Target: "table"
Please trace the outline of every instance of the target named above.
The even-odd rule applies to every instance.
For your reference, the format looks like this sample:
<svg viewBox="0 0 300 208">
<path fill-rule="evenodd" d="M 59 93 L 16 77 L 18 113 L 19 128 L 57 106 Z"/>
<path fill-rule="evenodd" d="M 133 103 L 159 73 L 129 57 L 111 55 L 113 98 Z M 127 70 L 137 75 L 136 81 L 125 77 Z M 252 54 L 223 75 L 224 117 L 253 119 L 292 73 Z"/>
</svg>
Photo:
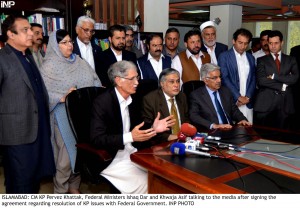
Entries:
<svg viewBox="0 0 300 208">
<path fill-rule="evenodd" d="M 276 194 L 279 193 L 300 193 L 300 175 L 282 170 L 241 157 L 232 157 L 232 159 L 208 158 L 195 155 L 190 155 L 182 156 L 172 155 L 169 150 L 171 142 L 158 145 L 135 153 L 131 155 L 131 160 L 148 170 L 148 193 L 153 194 L 195 193 L 212 194 L 218 194 L 223 193 L 228 194 L 259 193 L 263 194 L 270 193 Z M 274 134 L 275 130 L 266 128 L 255 127 L 255 128 L 244 127 L 237 130 L 244 132 L 238 135 L 229 135 L 233 132 L 213 132 L 214 135 L 222 134 L 229 137 L 226 142 L 242 145 L 262 138 L 267 139 L 268 135 L 277 140 L 283 140 Z M 300 133 L 292 133 L 295 139 L 288 142 L 297 143 L 297 138 L 300 138 Z M 291 132 L 284 132 L 280 131 L 280 135 L 287 135 Z M 227 151 L 223 151 L 223 154 L 229 155 Z"/>
</svg>

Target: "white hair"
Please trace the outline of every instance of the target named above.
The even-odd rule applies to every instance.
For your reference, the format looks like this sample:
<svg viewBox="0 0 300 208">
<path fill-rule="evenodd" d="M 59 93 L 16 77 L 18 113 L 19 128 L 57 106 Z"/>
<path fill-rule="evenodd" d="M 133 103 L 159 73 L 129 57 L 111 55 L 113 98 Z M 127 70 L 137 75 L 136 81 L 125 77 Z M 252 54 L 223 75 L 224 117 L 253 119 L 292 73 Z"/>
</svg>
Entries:
<svg viewBox="0 0 300 208">
<path fill-rule="evenodd" d="M 77 21 L 77 25 L 75 26 L 82 26 L 82 23 L 85 22 L 89 22 L 93 24 L 95 24 L 95 20 L 87 16 L 82 16 L 80 17 L 79 17 Z"/>
</svg>

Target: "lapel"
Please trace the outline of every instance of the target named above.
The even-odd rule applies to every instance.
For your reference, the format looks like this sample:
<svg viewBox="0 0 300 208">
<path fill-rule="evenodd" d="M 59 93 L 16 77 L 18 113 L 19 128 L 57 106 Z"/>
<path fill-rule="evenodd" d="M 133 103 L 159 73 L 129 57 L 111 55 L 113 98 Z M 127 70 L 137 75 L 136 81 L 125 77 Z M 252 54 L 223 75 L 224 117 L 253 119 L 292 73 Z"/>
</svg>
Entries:
<svg viewBox="0 0 300 208">
<path fill-rule="evenodd" d="M 115 120 L 113 121 L 117 123 L 116 128 L 120 129 L 123 134 L 123 126 L 121 112 L 119 102 L 114 88 L 111 88 L 110 91 L 111 97 L 112 95 L 113 113 L 112 111 L 113 117 L 111 118 Z"/>
<path fill-rule="evenodd" d="M 32 87 L 29 79 L 27 74 L 23 68 L 23 66 L 16 55 L 10 48 L 11 47 L 7 46 L 2 49 L 5 50 L 8 55 L 9 59 L 11 59 L 10 64 L 12 69 L 17 71 L 16 73 L 20 75 L 24 81 L 26 85 L 27 85 L 34 95 L 34 91 Z"/>
<path fill-rule="evenodd" d="M 109 48 L 105 51 L 107 51 L 107 53 L 109 60 L 110 63 L 114 63 L 118 61 L 117 60 L 111 48 Z M 123 53 L 122 56 L 123 58 Z"/>
<path fill-rule="evenodd" d="M 228 60 L 230 63 L 232 67 L 232 71 L 233 72 L 229 74 L 233 74 L 234 78 L 234 80 L 235 80 L 238 82 L 234 84 L 238 87 L 239 90 L 239 79 L 238 70 L 237 61 L 234 50 L 232 47 L 229 52 L 229 60 Z M 229 71 L 230 69 L 231 67 L 229 67 Z"/>
<path fill-rule="evenodd" d="M 204 102 L 205 103 L 207 107 L 217 119 L 218 121 L 217 113 L 214 107 L 213 103 L 209 94 L 205 86 L 200 88 L 201 90 L 201 96 L 199 96 L 203 98 L 203 100 L 202 98 L 200 102 Z"/>
<path fill-rule="evenodd" d="M 80 58 L 82 58 L 81 55 L 81 53 L 78 45 L 77 38 L 76 39 L 74 42 L 74 44 L 73 53 L 74 53 L 80 56 Z"/>
<path fill-rule="evenodd" d="M 184 119 L 183 121 L 185 115 L 183 107 L 183 102 L 180 96 L 179 95 L 179 94 L 175 97 L 177 105 L 180 117 L 181 123 L 181 124 L 184 123 Z"/>
</svg>

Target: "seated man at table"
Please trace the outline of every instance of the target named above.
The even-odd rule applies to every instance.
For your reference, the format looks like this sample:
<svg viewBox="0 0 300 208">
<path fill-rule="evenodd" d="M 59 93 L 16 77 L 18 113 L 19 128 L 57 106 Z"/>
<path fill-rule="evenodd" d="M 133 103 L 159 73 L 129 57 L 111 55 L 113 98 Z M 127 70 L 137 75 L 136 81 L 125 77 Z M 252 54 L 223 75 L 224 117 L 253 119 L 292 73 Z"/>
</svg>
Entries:
<svg viewBox="0 0 300 208">
<path fill-rule="evenodd" d="M 162 118 L 168 117 L 169 115 L 173 115 L 176 120 L 175 124 L 172 128 L 172 132 L 171 130 L 158 134 L 155 138 L 156 142 L 161 142 L 173 140 L 178 138 L 177 135 L 180 130 L 181 123 L 189 122 L 188 115 L 188 107 L 185 94 L 180 91 L 180 75 L 178 71 L 172 68 L 167 68 L 162 71 L 159 76 L 159 82 L 160 88 L 151 92 L 144 97 L 143 102 L 142 115 L 146 124 L 148 123 L 152 124 L 155 119 L 157 112 L 160 112 Z"/>
<path fill-rule="evenodd" d="M 232 128 L 232 125 L 236 123 L 241 125 L 250 126 L 251 124 L 241 112 L 236 105 L 233 100 L 232 93 L 225 87 L 221 85 L 221 78 L 220 67 L 212 63 L 208 63 L 201 66 L 201 78 L 204 82 L 205 86 L 199 88 L 192 92 L 189 99 L 191 103 L 189 111 L 190 119 L 192 123 L 196 126 L 198 130 L 203 128 L 208 129 L 228 129 Z"/>
<path fill-rule="evenodd" d="M 136 111 L 135 100 L 130 96 L 136 92 L 139 78 L 137 71 L 136 65 L 129 61 L 119 61 L 112 65 L 108 71 L 108 76 L 114 87 L 106 91 L 95 99 L 92 111 L 90 136 L 92 144 L 96 147 L 105 149 L 109 152 L 113 159 L 104 164 L 103 170 L 100 174 L 107 179 L 123 194 L 147 194 L 147 172 L 129 160 L 131 154 L 137 151 L 136 145 L 141 146 L 141 144 L 147 141 L 153 137 L 158 133 L 169 130 L 169 127 L 173 126 L 175 122 L 173 116 L 169 116 L 159 121 L 160 113 L 157 113 L 157 116 L 152 125 L 152 127 L 144 130 L 142 128 L 144 124 Z"/>
</svg>

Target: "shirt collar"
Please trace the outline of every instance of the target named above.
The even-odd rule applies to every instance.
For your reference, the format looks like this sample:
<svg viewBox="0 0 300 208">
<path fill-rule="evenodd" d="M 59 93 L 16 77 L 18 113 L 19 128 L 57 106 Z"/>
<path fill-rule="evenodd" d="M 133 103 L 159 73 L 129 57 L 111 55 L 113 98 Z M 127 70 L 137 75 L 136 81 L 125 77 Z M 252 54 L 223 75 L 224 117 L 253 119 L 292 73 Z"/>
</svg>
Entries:
<svg viewBox="0 0 300 208">
<path fill-rule="evenodd" d="M 186 54 L 188 58 L 188 59 L 192 56 L 194 56 L 187 48 L 186 50 Z M 204 58 L 205 56 L 202 52 L 200 49 L 199 56 L 199 57 L 203 56 Z"/>
<path fill-rule="evenodd" d="M 234 52 L 236 56 L 242 57 L 246 55 L 246 51 L 245 51 L 241 54 L 236 51 L 234 47 L 233 48 Z"/>
<path fill-rule="evenodd" d="M 115 90 L 118 100 L 119 104 L 122 105 L 120 104 L 125 103 L 126 106 L 130 105 L 132 101 L 132 99 L 130 95 L 126 100 L 124 98 L 117 89 L 115 86 Z"/>
<path fill-rule="evenodd" d="M 86 47 L 91 47 L 91 42 L 90 42 L 87 44 L 83 43 L 77 36 L 77 41 L 79 48 Z"/>
<path fill-rule="evenodd" d="M 274 53 L 270 52 L 270 53 L 274 59 L 276 58 Z M 276 54 L 279 54 L 278 59 L 280 59 L 281 55 L 281 51 L 280 51 Z"/>
<path fill-rule="evenodd" d="M 149 53 L 148 54 L 147 60 L 153 59 L 155 60 L 157 59 L 154 59 L 152 55 Z M 164 56 L 162 53 L 160 58 L 161 60 Z"/>
</svg>

